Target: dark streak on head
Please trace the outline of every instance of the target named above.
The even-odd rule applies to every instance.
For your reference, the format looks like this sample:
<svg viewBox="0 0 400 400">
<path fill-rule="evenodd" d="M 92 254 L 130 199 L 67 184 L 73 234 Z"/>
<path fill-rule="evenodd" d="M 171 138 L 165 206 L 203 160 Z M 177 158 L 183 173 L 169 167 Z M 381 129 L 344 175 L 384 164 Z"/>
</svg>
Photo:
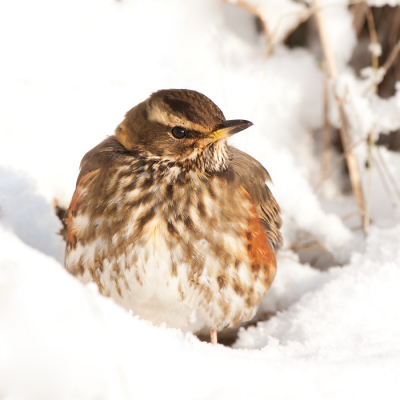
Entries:
<svg viewBox="0 0 400 400">
<path fill-rule="evenodd" d="M 212 129 L 219 125 L 225 118 L 222 112 L 216 104 L 206 96 L 198 92 L 184 89 L 170 89 L 168 90 L 161 90 L 152 94 L 149 99 L 150 105 L 154 102 L 161 104 L 164 103 L 171 113 L 178 115 L 191 122 Z"/>
<path fill-rule="evenodd" d="M 191 105 L 187 102 L 179 99 L 167 97 L 165 97 L 164 101 L 170 108 L 174 113 L 178 113 L 185 116 L 189 121 L 195 122 L 196 117 L 191 108 Z"/>
</svg>

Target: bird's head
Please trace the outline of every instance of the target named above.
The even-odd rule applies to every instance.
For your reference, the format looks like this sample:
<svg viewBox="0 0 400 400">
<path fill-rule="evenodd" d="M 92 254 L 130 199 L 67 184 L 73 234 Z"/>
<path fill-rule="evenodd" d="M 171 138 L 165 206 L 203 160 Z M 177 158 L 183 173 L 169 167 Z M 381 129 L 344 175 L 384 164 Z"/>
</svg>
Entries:
<svg viewBox="0 0 400 400">
<path fill-rule="evenodd" d="M 116 139 L 129 151 L 136 149 L 145 151 L 155 156 L 166 157 L 173 160 L 188 160 L 200 157 L 211 156 L 215 152 L 226 150 L 226 139 L 232 135 L 249 127 L 253 123 L 243 120 L 226 120 L 221 110 L 207 97 L 196 91 L 181 89 L 172 89 L 168 90 L 161 90 L 154 93 L 145 101 L 139 104 L 126 113 L 125 120 L 116 128 Z"/>
</svg>

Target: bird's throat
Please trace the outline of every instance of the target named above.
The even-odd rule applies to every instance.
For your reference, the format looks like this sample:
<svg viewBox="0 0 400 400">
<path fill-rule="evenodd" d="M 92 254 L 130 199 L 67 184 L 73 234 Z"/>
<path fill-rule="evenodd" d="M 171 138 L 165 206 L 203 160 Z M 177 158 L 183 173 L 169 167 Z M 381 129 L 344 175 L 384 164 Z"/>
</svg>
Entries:
<svg viewBox="0 0 400 400">
<path fill-rule="evenodd" d="M 226 170 L 228 167 L 229 157 L 228 152 L 228 148 L 225 139 L 216 141 L 209 145 L 203 148 L 197 148 L 191 153 L 189 157 L 182 159 L 182 163 L 188 166 L 188 169 L 196 169 L 200 172 L 206 172 L 210 173 L 215 172 L 220 172 Z"/>
</svg>

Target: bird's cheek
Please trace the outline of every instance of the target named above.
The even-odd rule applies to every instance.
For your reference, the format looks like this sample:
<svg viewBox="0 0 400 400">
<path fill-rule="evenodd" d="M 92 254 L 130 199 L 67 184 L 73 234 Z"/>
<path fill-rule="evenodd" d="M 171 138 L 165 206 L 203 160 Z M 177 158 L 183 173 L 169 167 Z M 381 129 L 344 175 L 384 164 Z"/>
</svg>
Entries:
<svg viewBox="0 0 400 400">
<path fill-rule="evenodd" d="M 146 140 L 146 143 L 142 147 L 146 150 L 152 153 L 153 155 L 161 157 L 172 156 L 177 153 L 177 146 L 174 140 L 165 135 L 167 137 L 159 137 L 155 140 Z"/>
<path fill-rule="evenodd" d="M 196 146 L 198 148 L 203 149 L 210 145 L 211 144 L 216 141 L 216 140 L 208 136 L 202 138 L 197 141 Z"/>
</svg>

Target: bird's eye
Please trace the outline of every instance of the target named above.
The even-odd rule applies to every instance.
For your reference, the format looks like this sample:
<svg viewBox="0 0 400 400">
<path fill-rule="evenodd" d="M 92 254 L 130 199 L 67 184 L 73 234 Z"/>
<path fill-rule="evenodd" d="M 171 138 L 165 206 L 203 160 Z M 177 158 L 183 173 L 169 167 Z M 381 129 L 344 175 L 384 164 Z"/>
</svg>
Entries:
<svg viewBox="0 0 400 400">
<path fill-rule="evenodd" d="M 172 135 L 177 139 L 182 139 L 187 136 L 185 135 L 187 134 L 186 129 L 185 129 L 181 127 L 177 126 L 172 128 Z"/>
</svg>

